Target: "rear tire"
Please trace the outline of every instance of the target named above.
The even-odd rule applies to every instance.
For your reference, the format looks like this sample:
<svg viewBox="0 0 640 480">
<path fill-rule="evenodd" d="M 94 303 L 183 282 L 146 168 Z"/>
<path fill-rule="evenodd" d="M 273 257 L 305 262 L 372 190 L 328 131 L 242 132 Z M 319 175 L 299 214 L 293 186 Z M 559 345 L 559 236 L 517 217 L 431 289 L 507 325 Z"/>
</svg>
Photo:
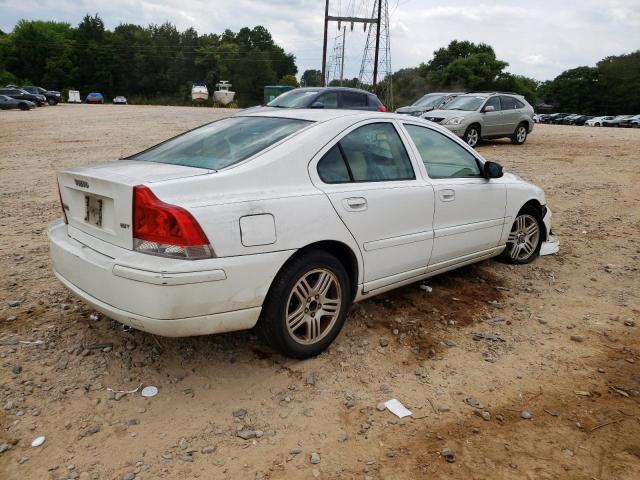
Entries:
<svg viewBox="0 0 640 480">
<path fill-rule="evenodd" d="M 528 129 L 526 123 L 522 123 L 518 125 L 511 138 L 511 142 L 514 144 L 519 145 L 523 144 L 526 140 L 528 135 Z"/>
<path fill-rule="evenodd" d="M 479 144 L 481 139 L 479 127 L 476 125 L 470 125 L 467 129 L 463 137 L 465 141 L 470 147 L 475 148 Z"/>
<path fill-rule="evenodd" d="M 345 268 L 337 258 L 327 252 L 319 250 L 312 250 L 290 261 L 283 267 L 274 280 L 264 303 L 257 327 L 258 332 L 266 342 L 286 356 L 301 359 L 313 357 L 319 354 L 329 346 L 340 332 L 351 304 L 351 284 Z"/>
<path fill-rule="evenodd" d="M 530 205 L 525 205 L 517 215 L 511 228 L 507 242 L 507 245 L 500 257 L 504 262 L 515 264 L 528 264 L 537 258 L 542 244 L 544 229 L 544 224 L 539 210 Z"/>
</svg>

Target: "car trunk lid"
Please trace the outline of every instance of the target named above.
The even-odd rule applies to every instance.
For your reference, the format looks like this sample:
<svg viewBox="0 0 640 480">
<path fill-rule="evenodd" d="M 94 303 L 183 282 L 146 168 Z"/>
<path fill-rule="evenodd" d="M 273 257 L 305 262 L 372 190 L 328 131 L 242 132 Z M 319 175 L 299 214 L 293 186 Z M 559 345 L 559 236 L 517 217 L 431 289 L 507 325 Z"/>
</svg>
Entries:
<svg viewBox="0 0 640 480">
<path fill-rule="evenodd" d="M 69 236 L 79 237 L 76 232 L 79 231 L 123 248 L 133 249 L 132 228 L 132 208 L 133 186 L 209 174 L 214 171 L 177 165 L 129 160 L 123 160 L 94 166 L 68 169 L 58 174 L 58 181 L 61 199 L 69 226 Z"/>
</svg>

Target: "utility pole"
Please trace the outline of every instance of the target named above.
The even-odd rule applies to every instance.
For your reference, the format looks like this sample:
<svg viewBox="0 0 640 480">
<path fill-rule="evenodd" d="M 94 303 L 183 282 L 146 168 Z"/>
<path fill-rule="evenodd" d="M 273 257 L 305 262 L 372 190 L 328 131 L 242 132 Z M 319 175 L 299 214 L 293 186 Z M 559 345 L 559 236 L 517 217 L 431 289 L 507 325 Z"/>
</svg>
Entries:
<svg viewBox="0 0 640 480">
<path fill-rule="evenodd" d="M 372 84 L 375 89 L 377 82 L 378 65 L 379 55 L 380 30 L 381 24 L 381 20 L 382 0 L 378 0 L 378 8 L 376 30 L 375 51 L 373 77 L 373 82 Z"/>
<path fill-rule="evenodd" d="M 326 0 L 325 10 L 324 31 L 323 52 L 322 67 L 322 71 L 321 86 L 326 86 L 326 63 L 327 45 L 328 23 L 329 0 Z"/>
<path fill-rule="evenodd" d="M 340 86 L 343 86 L 344 66 L 345 54 L 346 32 L 346 27 L 347 26 L 343 27 L 342 49 L 341 59 L 340 80 Z"/>
</svg>

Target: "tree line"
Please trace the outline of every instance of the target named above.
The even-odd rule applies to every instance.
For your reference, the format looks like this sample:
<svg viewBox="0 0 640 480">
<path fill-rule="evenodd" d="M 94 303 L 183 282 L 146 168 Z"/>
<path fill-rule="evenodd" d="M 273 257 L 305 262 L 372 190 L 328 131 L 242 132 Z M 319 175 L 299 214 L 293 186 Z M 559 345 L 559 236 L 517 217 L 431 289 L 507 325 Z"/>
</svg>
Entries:
<svg viewBox="0 0 640 480">
<path fill-rule="evenodd" d="M 509 63 L 498 59 L 492 47 L 486 44 L 454 40 L 449 45 L 435 51 L 432 59 L 415 67 L 401 69 L 393 73 L 394 107 L 408 105 L 428 92 L 445 91 L 508 91 L 522 94 L 532 105 L 554 110 L 595 115 L 611 115 L 640 112 L 640 51 L 625 55 L 607 57 L 594 67 L 579 67 L 565 71 L 552 80 L 543 82 L 525 76 L 515 75 L 505 71 Z M 306 70 L 301 77 L 301 85 L 320 86 L 321 72 L 317 70 Z M 358 78 L 344 80 L 343 86 L 358 87 Z M 385 79 L 374 90 L 381 96 L 386 89 Z"/>
<path fill-rule="evenodd" d="M 77 89 L 84 93 L 97 90 L 107 96 L 124 95 L 138 103 L 189 104 L 192 81 L 205 81 L 211 89 L 219 80 L 230 80 L 240 106 L 262 104 L 264 85 L 317 86 L 321 85 L 321 72 L 316 69 L 305 70 L 297 83 L 295 57 L 276 44 L 268 30 L 261 26 L 240 29 L 237 33 L 227 30 L 220 34 L 199 34 L 192 28 L 180 32 L 170 23 L 145 26 L 121 24 L 111 31 L 106 29 L 101 17 L 86 15 L 77 27 L 62 22 L 21 20 L 10 34 L 0 33 L 0 84 L 34 84 L 57 90 Z M 395 107 L 408 105 L 429 91 L 476 91 L 489 90 L 510 91 L 522 94 L 533 105 L 546 105 L 553 110 L 591 114 L 640 113 L 640 50 L 630 54 L 607 57 L 593 67 L 585 66 L 567 70 L 552 80 L 544 82 L 507 72 L 508 63 L 497 58 L 493 48 L 488 44 L 454 40 L 447 46 L 436 50 L 431 59 L 414 67 L 397 70 L 392 76 Z M 343 81 L 344 86 L 365 88 L 378 94 L 383 101 L 388 77 L 375 86 L 361 84 L 354 78 Z"/>
<path fill-rule="evenodd" d="M 48 21 L 20 21 L 10 34 L 0 33 L 0 86 L 10 83 L 40 85 L 46 88 L 59 90 L 78 89 L 83 95 L 91 91 L 98 91 L 110 98 L 117 95 L 124 95 L 142 102 L 173 103 L 189 103 L 192 81 L 205 81 L 211 89 L 220 80 L 230 80 L 242 106 L 262 103 L 262 86 L 289 79 L 297 73 L 295 57 L 276 44 L 268 30 L 261 26 L 240 29 L 237 33 L 227 30 L 220 34 L 199 35 L 192 27 L 180 33 L 172 23 L 144 27 L 132 24 L 121 24 L 111 31 L 106 28 L 101 17 L 86 15 L 76 28 L 67 23 Z"/>
</svg>

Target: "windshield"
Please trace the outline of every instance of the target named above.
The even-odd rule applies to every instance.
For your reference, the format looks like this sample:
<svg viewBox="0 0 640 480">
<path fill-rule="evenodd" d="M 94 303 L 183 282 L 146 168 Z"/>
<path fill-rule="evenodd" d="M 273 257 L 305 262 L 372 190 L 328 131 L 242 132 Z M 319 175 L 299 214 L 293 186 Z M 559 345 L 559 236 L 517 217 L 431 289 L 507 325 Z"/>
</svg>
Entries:
<svg viewBox="0 0 640 480">
<path fill-rule="evenodd" d="M 444 95 L 436 94 L 427 94 L 422 97 L 412 104 L 412 106 L 423 107 L 434 107 L 440 104 L 444 98 Z"/>
<path fill-rule="evenodd" d="M 319 90 L 291 90 L 282 94 L 267 104 L 266 106 L 284 108 L 301 108 L 307 105 L 308 101 L 314 96 L 319 93 Z"/>
<path fill-rule="evenodd" d="M 310 124 L 308 121 L 295 119 L 266 117 L 232 117 L 208 124 L 178 136 L 154 147 L 131 157 L 130 159 L 187 166 L 207 169 L 218 170 L 232 165 L 250 157 Z"/>
<path fill-rule="evenodd" d="M 482 105 L 486 99 L 486 97 L 480 96 L 463 95 L 456 98 L 444 107 L 445 110 L 452 110 L 475 111 Z"/>
</svg>

